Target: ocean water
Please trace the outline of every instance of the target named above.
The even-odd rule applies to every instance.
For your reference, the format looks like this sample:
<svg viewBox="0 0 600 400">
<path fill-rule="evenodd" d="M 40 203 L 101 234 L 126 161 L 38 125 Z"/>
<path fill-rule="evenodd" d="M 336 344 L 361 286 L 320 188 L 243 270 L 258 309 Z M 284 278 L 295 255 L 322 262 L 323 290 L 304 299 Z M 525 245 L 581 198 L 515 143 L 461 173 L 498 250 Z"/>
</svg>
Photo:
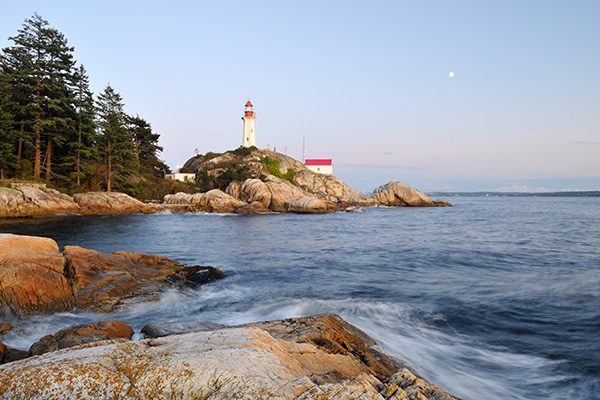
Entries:
<svg viewBox="0 0 600 400">
<path fill-rule="evenodd" d="M 431 382 L 462 399 L 600 399 L 600 198 L 490 197 L 450 197 L 453 208 L 368 208 L 365 212 L 312 215 L 273 214 L 269 215 L 172 214 L 109 216 L 76 216 L 34 220 L 0 220 L 0 231 L 54 238 L 61 245 L 75 245 L 107 252 L 119 250 L 141 251 L 163 255 L 186 263 L 221 267 L 229 277 L 193 290 L 166 291 L 158 303 L 140 304 L 107 316 L 74 312 L 16 322 L 17 328 L 4 343 L 24 350 L 43 335 L 71 325 L 105 319 L 119 319 L 129 324 L 138 332 L 145 323 L 202 319 L 231 324 L 335 312 L 376 339 L 379 348 Z"/>
</svg>

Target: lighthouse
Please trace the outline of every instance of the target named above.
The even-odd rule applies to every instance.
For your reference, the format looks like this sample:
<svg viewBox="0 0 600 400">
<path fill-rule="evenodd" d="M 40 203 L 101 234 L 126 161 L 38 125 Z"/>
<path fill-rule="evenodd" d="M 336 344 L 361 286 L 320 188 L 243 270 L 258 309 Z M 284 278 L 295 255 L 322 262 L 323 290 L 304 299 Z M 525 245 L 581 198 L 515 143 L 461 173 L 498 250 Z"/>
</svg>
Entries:
<svg viewBox="0 0 600 400">
<path fill-rule="evenodd" d="M 244 112 L 244 116 L 242 117 L 243 123 L 243 139 L 242 146 L 247 147 L 256 146 L 255 131 L 255 119 L 256 119 L 252 104 L 249 99 L 245 105 Z"/>
</svg>

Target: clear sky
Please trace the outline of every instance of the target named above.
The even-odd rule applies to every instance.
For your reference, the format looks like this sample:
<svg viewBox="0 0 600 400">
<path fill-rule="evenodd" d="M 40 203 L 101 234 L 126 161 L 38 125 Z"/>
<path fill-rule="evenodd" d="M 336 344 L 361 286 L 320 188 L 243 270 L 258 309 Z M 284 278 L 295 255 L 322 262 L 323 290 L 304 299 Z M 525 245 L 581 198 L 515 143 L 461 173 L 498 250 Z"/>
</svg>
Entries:
<svg viewBox="0 0 600 400">
<path fill-rule="evenodd" d="M 306 140 L 307 158 L 333 158 L 334 174 L 358 190 L 368 191 L 391 180 L 404 181 L 424 191 L 525 190 L 600 190 L 600 1 L 507 0 L 497 1 L 244 1 L 137 1 L 0 0 L 0 47 L 5 48 L 26 19 L 36 12 L 65 35 L 75 50 L 75 58 L 87 68 L 93 92 L 101 92 L 108 83 L 123 96 L 127 112 L 145 118 L 161 136 L 162 157 L 173 169 L 198 153 L 227 151 L 241 145 L 243 105 L 249 98 L 255 105 L 257 146 L 268 146 L 301 160 L 303 136 Z"/>
</svg>

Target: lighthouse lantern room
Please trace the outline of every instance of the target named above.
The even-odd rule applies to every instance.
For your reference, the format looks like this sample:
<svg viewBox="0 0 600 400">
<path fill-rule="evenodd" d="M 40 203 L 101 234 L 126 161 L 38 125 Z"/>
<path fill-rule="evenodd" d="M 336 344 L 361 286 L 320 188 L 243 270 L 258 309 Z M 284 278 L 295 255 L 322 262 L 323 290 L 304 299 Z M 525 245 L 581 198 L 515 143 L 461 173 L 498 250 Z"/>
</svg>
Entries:
<svg viewBox="0 0 600 400">
<path fill-rule="evenodd" d="M 244 111 L 244 116 L 242 117 L 243 123 L 243 139 L 242 146 L 247 147 L 256 146 L 255 131 L 255 119 L 256 119 L 252 104 L 250 100 L 248 100 L 245 106 Z"/>
</svg>

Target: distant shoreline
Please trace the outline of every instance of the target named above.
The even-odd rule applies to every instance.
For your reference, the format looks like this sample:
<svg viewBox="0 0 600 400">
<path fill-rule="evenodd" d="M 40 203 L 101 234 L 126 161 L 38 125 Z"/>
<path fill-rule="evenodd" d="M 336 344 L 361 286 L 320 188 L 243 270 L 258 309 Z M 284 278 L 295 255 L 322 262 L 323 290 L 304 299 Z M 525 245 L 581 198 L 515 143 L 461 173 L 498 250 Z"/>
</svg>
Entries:
<svg viewBox="0 0 600 400">
<path fill-rule="evenodd" d="M 548 192 L 488 192 L 484 191 L 472 192 L 425 192 L 429 196 L 444 196 L 448 197 L 452 196 L 473 197 L 600 197 L 600 190 L 595 191 L 570 191 Z"/>
</svg>

